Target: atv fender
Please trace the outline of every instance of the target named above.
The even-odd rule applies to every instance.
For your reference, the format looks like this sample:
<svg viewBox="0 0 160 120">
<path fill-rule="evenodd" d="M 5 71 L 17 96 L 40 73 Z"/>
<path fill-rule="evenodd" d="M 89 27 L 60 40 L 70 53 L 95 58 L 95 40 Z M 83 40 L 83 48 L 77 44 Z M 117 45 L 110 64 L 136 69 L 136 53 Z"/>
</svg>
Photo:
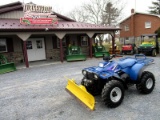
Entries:
<svg viewBox="0 0 160 120">
<path fill-rule="evenodd" d="M 116 76 L 113 76 L 112 80 L 113 79 L 120 81 L 123 85 L 125 89 L 128 89 L 128 87 L 124 80 Z"/>
<path fill-rule="evenodd" d="M 95 106 L 95 100 L 93 96 L 89 93 L 87 92 L 86 88 L 82 85 L 77 85 L 74 80 L 70 80 L 69 78 L 68 83 L 66 87 L 66 90 L 77 98 L 89 108 L 92 110 L 94 110 Z"/>
</svg>

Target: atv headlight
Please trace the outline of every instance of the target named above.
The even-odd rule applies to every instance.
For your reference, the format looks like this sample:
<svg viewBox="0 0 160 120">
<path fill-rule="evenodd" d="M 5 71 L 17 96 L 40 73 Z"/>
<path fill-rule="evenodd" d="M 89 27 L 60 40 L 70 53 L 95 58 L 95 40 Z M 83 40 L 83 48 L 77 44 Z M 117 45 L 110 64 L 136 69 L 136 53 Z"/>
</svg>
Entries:
<svg viewBox="0 0 160 120">
<path fill-rule="evenodd" d="M 87 71 L 86 70 L 82 70 L 82 73 L 85 77 L 87 73 Z"/>
<path fill-rule="evenodd" d="M 94 78 L 97 80 L 98 79 L 98 75 L 96 74 L 94 74 Z"/>
<path fill-rule="evenodd" d="M 99 63 L 99 67 L 104 67 L 104 64 L 103 63 Z"/>
</svg>

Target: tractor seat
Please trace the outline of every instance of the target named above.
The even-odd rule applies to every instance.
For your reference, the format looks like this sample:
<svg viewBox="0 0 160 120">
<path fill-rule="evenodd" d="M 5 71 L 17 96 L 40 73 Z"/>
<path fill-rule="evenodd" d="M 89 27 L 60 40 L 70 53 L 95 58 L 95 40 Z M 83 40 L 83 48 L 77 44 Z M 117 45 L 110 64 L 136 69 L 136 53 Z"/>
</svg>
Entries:
<svg viewBox="0 0 160 120">
<path fill-rule="evenodd" d="M 118 61 L 118 65 L 123 69 L 127 67 L 130 67 L 134 65 L 137 61 L 135 59 L 129 58 L 127 59 L 125 59 L 121 61 Z"/>
</svg>

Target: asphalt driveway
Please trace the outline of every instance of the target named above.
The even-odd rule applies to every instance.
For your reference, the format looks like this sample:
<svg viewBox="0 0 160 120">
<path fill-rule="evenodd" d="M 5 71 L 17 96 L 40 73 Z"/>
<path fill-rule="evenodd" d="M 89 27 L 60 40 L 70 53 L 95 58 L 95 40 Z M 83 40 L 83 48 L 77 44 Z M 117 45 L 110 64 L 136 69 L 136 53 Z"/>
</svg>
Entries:
<svg viewBox="0 0 160 120">
<path fill-rule="evenodd" d="M 25 69 L 20 69 L 16 71 L 0 75 L 0 120 L 159 120 L 160 118 L 160 57 L 155 57 L 155 63 L 147 68 L 155 75 L 156 81 L 156 85 L 154 90 L 151 94 L 147 95 L 143 95 L 137 92 L 137 91 L 134 85 L 125 92 L 125 96 L 123 102 L 119 107 L 112 109 L 108 108 L 104 106 L 99 95 L 96 98 L 96 107 L 95 111 L 90 111 L 80 103 L 73 97 L 65 91 L 65 87 L 67 84 L 67 80 L 64 78 L 66 77 L 75 79 L 78 84 L 82 78 L 81 70 L 86 67 L 93 66 L 97 65 L 102 59 L 88 59 L 87 61 L 71 62 L 58 63 L 49 65 L 42 66 L 38 66 Z"/>
</svg>

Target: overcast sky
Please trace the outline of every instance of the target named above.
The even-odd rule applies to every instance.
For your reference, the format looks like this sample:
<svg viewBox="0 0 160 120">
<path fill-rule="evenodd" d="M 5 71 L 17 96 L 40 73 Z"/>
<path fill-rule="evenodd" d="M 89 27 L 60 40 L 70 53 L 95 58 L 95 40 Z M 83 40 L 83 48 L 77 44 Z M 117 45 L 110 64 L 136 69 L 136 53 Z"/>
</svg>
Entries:
<svg viewBox="0 0 160 120">
<path fill-rule="evenodd" d="M 81 4 L 85 2 L 85 3 L 89 1 L 90 0 L 18 0 L 25 3 L 31 2 L 31 1 L 36 4 L 39 5 L 52 6 L 53 10 L 56 10 L 54 11 L 59 12 L 65 14 L 72 10 L 76 7 L 80 6 Z M 127 17 L 132 13 L 130 12 L 132 8 L 136 9 L 137 12 L 141 12 L 146 13 L 148 9 L 149 6 L 152 6 L 152 1 L 157 1 L 155 0 L 123 0 L 126 3 L 125 9 L 124 16 Z M 19 1 L 17 0 L 1 0 L 0 5 L 7 4 L 9 3 Z M 123 1 L 121 0 L 119 0 L 121 1 Z"/>
</svg>

